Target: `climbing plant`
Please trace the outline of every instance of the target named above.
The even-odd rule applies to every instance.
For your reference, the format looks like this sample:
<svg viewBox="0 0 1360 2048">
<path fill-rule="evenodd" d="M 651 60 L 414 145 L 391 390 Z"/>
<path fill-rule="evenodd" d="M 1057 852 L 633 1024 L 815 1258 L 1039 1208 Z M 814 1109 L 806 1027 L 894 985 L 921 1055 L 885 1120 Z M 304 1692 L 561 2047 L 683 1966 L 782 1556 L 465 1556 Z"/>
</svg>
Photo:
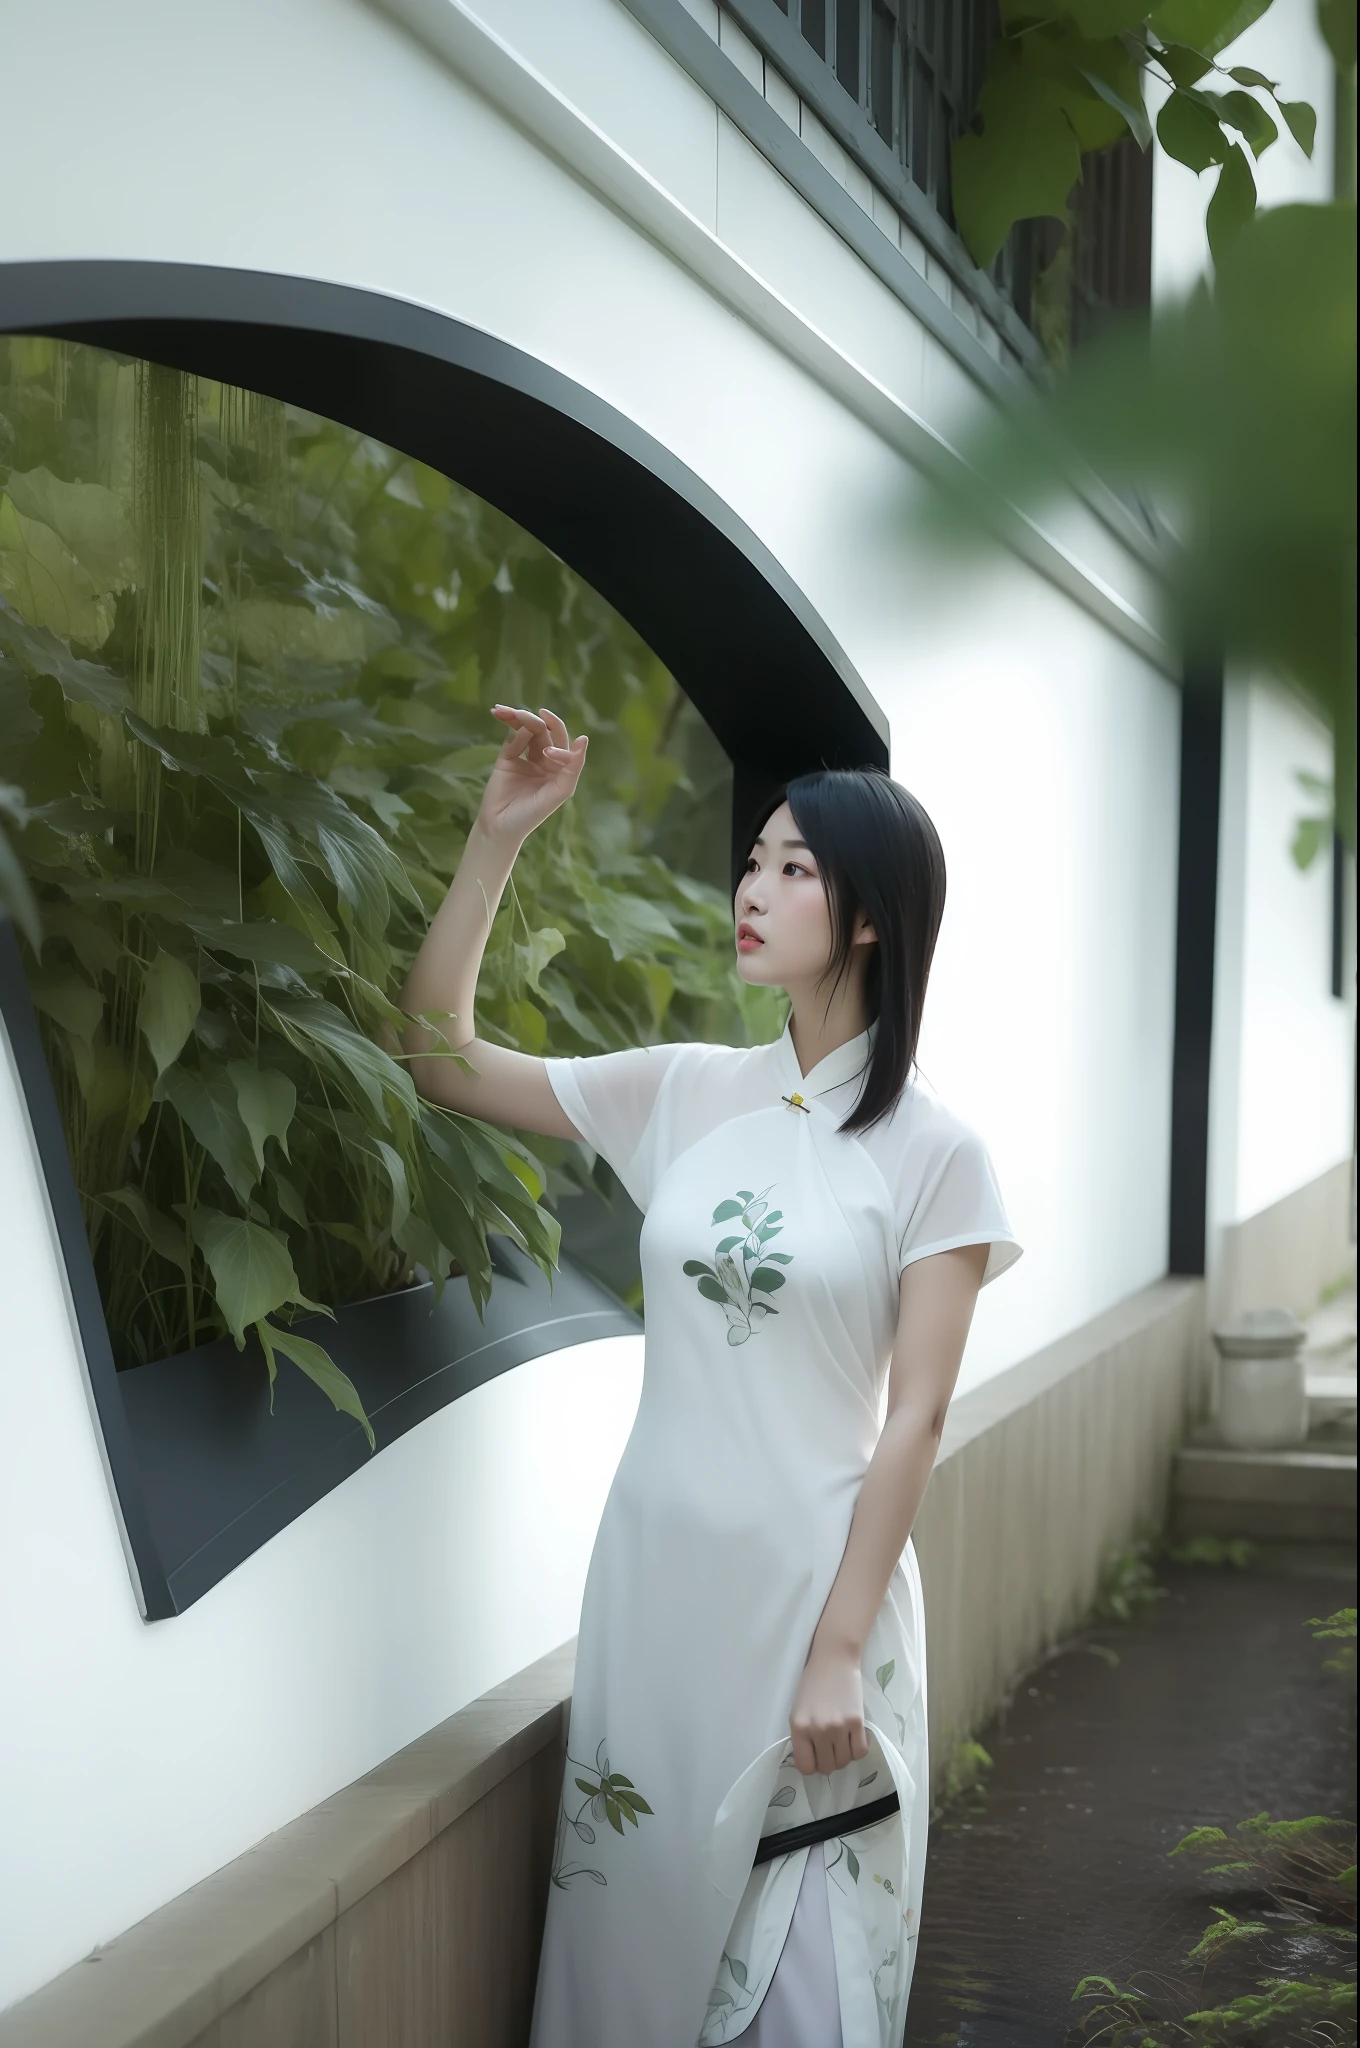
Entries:
<svg viewBox="0 0 1360 2048">
<path fill-rule="evenodd" d="M 972 122 L 952 145 L 952 196 L 961 236 L 980 265 L 991 264 L 1017 221 L 1050 217 L 1062 227 L 1056 248 L 1035 286 L 1037 326 L 1051 359 L 1065 367 L 1070 328 L 1076 201 L 1086 161 L 1130 138 L 1144 152 L 1152 146 L 1155 128 L 1147 107 L 1147 85 L 1155 80 L 1167 93 L 1156 119 L 1155 137 L 1166 154 L 1197 173 L 1216 173 L 1206 224 L 1215 257 L 1254 215 L 1258 196 L 1253 166 L 1279 138 L 1282 125 L 1306 156 L 1312 157 L 1318 120 L 1311 104 L 1282 96 L 1283 86 L 1251 66 L 1221 64 L 1222 53 L 1269 7 L 1270 0 L 1134 0 L 1062 0 L 1050 7 L 1033 0 L 1002 0 L 999 27 Z M 1355 0 L 1318 0 L 1318 21 L 1340 67 L 1355 66 Z"/>
<path fill-rule="evenodd" d="M 412 1282 L 462 1273 L 480 1307 L 493 1281 L 487 1233 L 505 1233 L 550 1271 L 559 1238 L 550 1198 L 589 1179 L 576 1147 L 521 1142 L 417 1098 L 401 1050 L 397 994 L 458 859 L 500 736 L 487 711 L 497 698 L 552 703 L 593 741 L 582 794 L 528 841 L 487 949 L 478 1028 L 527 1051 L 590 1052 L 670 1036 L 769 1036 L 776 1013 L 732 974 L 723 856 L 730 783 L 723 754 L 661 663 L 606 603 L 511 519 L 402 453 L 298 408 L 68 342 L 22 337 L 0 346 L 0 896 L 17 923 L 119 1365 L 168 1356 L 226 1333 L 259 1344 L 271 1383 L 282 1355 L 369 1427 L 352 1384 L 295 1318 Z"/>
</svg>

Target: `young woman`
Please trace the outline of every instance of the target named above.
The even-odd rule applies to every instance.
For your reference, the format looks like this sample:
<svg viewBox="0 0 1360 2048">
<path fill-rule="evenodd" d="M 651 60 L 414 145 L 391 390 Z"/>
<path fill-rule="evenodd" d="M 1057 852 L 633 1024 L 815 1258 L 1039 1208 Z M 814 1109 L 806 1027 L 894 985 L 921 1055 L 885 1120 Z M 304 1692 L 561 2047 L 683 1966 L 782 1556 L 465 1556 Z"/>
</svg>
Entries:
<svg viewBox="0 0 1360 2048">
<path fill-rule="evenodd" d="M 587 751 L 555 715 L 497 706 L 509 729 L 457 872 L 402 994 L 407 1011 L 453 1011 L 446 1037 L 466 1058 L 424 1057 L 438 1041 L 414 1024 L 405 1037 L 417 1086 L 433 1099 L 495 1123 L 583 1140 L 607 1159 L 646 1216 L 640 1243 L 648 1325 L 641 1404 L 604 1508 L 584 1590 L 565 1769 L 531 2048 L 690 2048 L 742 2038 L 746 2048 L 900 2048 L 916 1947 L 928 1814 L 924 1620 L 912 1529 L 931 1470 L 979 1288 L 1019 1257 L 983 1143 L 911 1076 L 927 979 L 944 900 L 944 860 L 932 823 L 912 797 L 880 771 L 824 771 L 797 778 L 757 825 L 734 900 L 737 973 L 788 992 L 790 1019 L 779 1041 L 750 1049 L 679 1042 L 585 1058 L 532 1058 L 476 1038 L 473 1009 L 483 944 L 520 844 L 575 789 Z"/>
</svg>

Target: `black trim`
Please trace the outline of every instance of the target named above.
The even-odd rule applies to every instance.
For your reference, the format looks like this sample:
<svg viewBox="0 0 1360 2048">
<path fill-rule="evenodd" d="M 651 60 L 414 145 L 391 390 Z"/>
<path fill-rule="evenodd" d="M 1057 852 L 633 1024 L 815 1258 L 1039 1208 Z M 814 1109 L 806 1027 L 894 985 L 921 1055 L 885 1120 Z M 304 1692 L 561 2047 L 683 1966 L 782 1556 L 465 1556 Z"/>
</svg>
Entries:
<svg viewBox="0 0 1360 2048">
<path fill-rule="evenodd" d="M 1173 1274 L 1202 1275 L 1206 1269 L 1210 1068 L 1214 988 L 1222 730 L 1223 674 L 1221 662 L 1210 662 L 1187 671 L 1181 695 L 1177 932 L 1172 1091 L 1168 1269 Z"/>
<path fill-rule="evenodd" d="M 0 330 L 58 335 L 157 360 L 306 405 L 444 471 L 519 521 L 584 577 L 637 629 L 678 679 L 734 762 L 734 830 L 763 790 L 818 762 L 888 765 L 888 723 L 801 592 L 761 542 L 699 478 L 630 421 L 556 371 L 480 331 L 408 302 L 313 280 L 201 266 L 103 261 L 0 265 Z M 55 1098 L 12 929 L 0 918 L 0 1013 L 13 1044 L 68 1277 L 91 1398 L 142 1609 L 149 1620 L 177 1614 L 369 1458 L 364 1432 L 297 1373 L 280 1373 L 270 1415 L 263 1360 L 225 1341 L 124 1373 L 116 1371 Z M 488 1378 L 553 1349 L 642 1327 L 636 1317 L 583 1272 L 564 1263 L 551 1289 L 526 1259 L 499 1242 L 497 1287 L 481 1324 L 463 1281 L 451 1281 L 433 1313 L 429 1286 L 347 1307 L 316 1331 L 355 1381 L 381 1447 Z"/>
<path fill-rule="evenodd" d="M 722 0 L 725 8 L 797 91 L 876 187 L 891 201 L 913 231 L 1030 369 L 1042 368 L 1044 360 L 1040 344 L 991 276 L 975 262 L 962 240 L 921 188 L 912 181 L 906 168 L 823 58 L 819 57 L 775 0 Z M 649 0 L 652 5 L 681 4 L 681 0 Z"/>
<path fill-rule="evenodd" d="M 807 765 L 888 764 L 888 722 L 802 593 L 766 547 L 713 491 L 648 434 L 568 378 L 495 338 L 410 302 L 313 280 L 200 266 L 146 263 L 79 262 L 0 266 L 0 330 L 55 334 L 157 360 L 305 405 L 440 469 L 517 520 L 578 572 L 630 622 L 680 682 L 735 764 L 777 783 Z"/>
<path fill-rule="evenodd" d="M 900 1809 L 900 1798 L 896 1790 L 880 1799 L 849 1811 L 831 1815 L 762 1837 L 759 1841 L 753 1859 L 753 1865 L 758 1865 L 806 1846 L 862 1831 Z M 852 1824 L 848 1827 L 843 1824 L 852 1817 Z"/>
<path fill-rule="evenodd" d="M 1330 993 L 1335 999 L 1344 997 L 1345 951 L 1346 848 L 1344 837 L 1338 828 L 1333 827 L 1331 839 L 1331 876 Z"/>
</svg>

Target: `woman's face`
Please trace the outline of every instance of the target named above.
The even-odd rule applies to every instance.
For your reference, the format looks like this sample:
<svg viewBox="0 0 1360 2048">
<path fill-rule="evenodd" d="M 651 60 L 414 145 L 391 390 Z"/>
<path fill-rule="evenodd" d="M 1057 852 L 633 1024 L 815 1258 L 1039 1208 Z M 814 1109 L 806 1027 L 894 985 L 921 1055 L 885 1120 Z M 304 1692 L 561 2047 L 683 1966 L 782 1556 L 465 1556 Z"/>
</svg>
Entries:
<svg viewBox="0 0 1360 2048">
<path fill-rule="evenodd" d="M 832 936 L 830 909 L 815 858 L 802 839 L 787 802 L 773 812 L 755 842 L 733 900 L 738 973 L 752 985 L 790 987 L 815 985 L 824 973 L 830 957 Z"/>
</svg>

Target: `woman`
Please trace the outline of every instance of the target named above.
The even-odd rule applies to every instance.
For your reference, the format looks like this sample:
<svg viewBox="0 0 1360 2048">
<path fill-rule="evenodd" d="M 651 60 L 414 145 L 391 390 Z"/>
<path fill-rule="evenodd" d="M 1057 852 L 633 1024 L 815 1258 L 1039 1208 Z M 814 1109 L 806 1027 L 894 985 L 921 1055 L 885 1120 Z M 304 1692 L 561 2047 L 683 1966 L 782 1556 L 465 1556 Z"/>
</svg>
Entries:
<svg viewBox="0 0 1360 2048">
<path fill-rule="evenodd" d="M 648 1323 L 640 1408 L 606 1501 L 584 1590 L 566 1761 L 531 2048 L 687 2048 L 743 2038 L 746 2048 L 900 2048 L 915 1952 L 928 1811 L 923 1607 L 911 1529 L 935 1455 L 979 1287 L 1019 1257 L 983 1144 L 910 1076 L 944 892 L 944 856 L 918 803 L 880 771 L 826 771 L 796 779 L 758 824 L 734 896 L 736 968 L 745 981 L 785 988 L 791 1016 L 778 1042 L 750 1049 L 678 1043 L 584 1058 L 531 1058 L 474 1037 L 476 978 L 489 927 L 521 843 L 575 789 L 588 749 L 552 712 L 495 707 L 508 731 L 457 872 L 402 993 L 407 1012 L 452 1011 L 453 1059 L 422 1026 L 405 1035 L 417 1086 L 434 1100 L 497 1123 L 582 1140 L 605 1156 L 646 1216 L 640 1244 Z"/>
</svg>

